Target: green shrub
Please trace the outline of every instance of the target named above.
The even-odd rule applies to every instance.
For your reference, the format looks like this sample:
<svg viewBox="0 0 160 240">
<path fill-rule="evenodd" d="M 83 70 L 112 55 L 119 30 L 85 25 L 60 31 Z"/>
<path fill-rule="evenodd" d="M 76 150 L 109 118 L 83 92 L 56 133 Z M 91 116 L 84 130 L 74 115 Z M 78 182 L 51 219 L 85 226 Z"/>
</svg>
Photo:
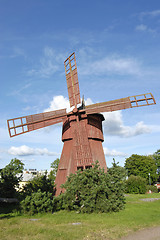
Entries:
<svg viewBox="0 0 160 240">
<path fill-rule="evenodd" d="M 21 195 L 22 195 L 22 198 L 25 198 L 27 196 L 31 196 L 31 194 L 37 192 L 39 189 L 42 192 L 48 192 L 53 193 L 54 181 L 52 179 L 48 178 L 46 174 L 44 175 L 36 176 L 25 185 Z"/>
<path fill-rule="evenodd" d="M 66 192 L 57 197 L 54 202 L 56 210 L 64 209 L 69 210 L 73 210 L 84 213 L 101 212 L 105 212 L 118 211 L 124 208 L 125 201 L 124 194 L 124 188 L 123 183 L 121 178 L 121 174 L 119 174 L 119 169 L 116 164 L 113 167 L 114 169 L 106 174 L 104 170 L 100 169 L 98 163 L 89 169 L 85 169 L 82 173 L 79 169 L 76 174 L 71 174 L 66 182 L 63 186 L 66 190 Z"/>
<path fill-rule="evenodd" d="M 158 190 L 156 186 L 151 185 L 147 185 L 147 191 L 148 193 L 150 189 L 152 193 L 158 193 Z"/>
<path fill-rule="evenodd" d="M 143 178 L 139 176 L 137 176 L 131 175 L 126 181 L 126 193 L 144 194 L 145 194 L 147 189 L 146 186 L 146 180 Z"/>
<path fill-rule="evenodd" d="M 156 162 L 152 156 L 147 156 L 141 155 L 133 154 L 128 158 L 126 159 L 125 163 L 125 167 L 128 173 L 129 178 L 131 175 L 138 176 L 139 176 L 146 179 L 146 182 L 148 185 L 150 180 L 152 184 L 157 181 L 157 167 Z M 149 178 L 149 174 L 150 172 L 150 176 Z"/>
<path fill-rule="evenodd" d="M 31 215 L 38 213 L 51 212 L 53 211 L 53 200 L 52 193 L 46 192 L 41 192 L 40 188 L 37 192 L 33 193 L 29 196 L 25 196 L 27 197 L 22 201 L 21 202 L 21 206 L 22 212 L 27 213 Z"/>
</svg>

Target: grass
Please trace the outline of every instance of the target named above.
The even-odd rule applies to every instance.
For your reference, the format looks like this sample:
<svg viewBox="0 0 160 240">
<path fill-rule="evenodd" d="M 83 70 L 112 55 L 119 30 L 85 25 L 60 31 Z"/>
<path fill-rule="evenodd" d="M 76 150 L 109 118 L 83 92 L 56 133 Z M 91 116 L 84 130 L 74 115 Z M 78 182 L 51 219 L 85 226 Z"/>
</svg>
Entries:
<svg viewBox="0 0 160 240">
<path fill-rule="evenodd" d="M 144 195 L 126 195 L 126 202 L 127 202 L 125 210 L 121 211 L 117 213 L 99 214 L 78 214 L 74 212 L 70 212 L 62 211 L 52 214 L 42 214 L 31 216 L 23 215 L 19 215 L 16 213 L 0 214 L 0 239 L 7 240 L 29 240 L 45 240 L 43 239 L 52 240 L 70 240 L 75 239 L 79 240 L 81 239 L 86 240 L 117 239 L 121 238 L 121 237 L 139 229 L 160 225 L 160 206 L 159 208 L 160 201 L 146 202 L 139 200 L 145 198 L 160 198 L 160 194 L 146 194 Z"/>
</svg>

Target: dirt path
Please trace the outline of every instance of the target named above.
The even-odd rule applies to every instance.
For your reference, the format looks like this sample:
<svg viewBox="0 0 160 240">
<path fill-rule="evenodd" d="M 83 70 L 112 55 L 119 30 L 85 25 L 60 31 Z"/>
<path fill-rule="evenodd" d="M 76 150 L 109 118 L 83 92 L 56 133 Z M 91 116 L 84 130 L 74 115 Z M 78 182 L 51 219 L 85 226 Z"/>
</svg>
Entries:
<svg viewBox="0 0 160 240">
<path fill-rule="evenodd" d="M 160 226 L 156 227 L 154 227 L 142 230 L 140 230 L 132 234 L 125 237 L 121 238 L 121 240 L 160 240 Z"/>
</svg>

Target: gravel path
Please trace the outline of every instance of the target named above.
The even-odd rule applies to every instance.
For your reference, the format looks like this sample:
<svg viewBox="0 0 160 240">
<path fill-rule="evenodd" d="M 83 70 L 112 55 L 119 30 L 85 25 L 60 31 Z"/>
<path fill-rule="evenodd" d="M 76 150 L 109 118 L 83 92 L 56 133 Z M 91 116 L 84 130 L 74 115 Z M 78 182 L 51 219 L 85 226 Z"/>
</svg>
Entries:
<svg viewBox="0 0 160 240">
<path fill-rule="evenodd" d="M 151 202 L 155 201 L 160 200 L 160 198 L 145 198 L 143 199 L 139 199 L 142 200 L 140 201 Z"/>
<path fill-rule="evenodd" d="M 140 230 L 125 237 L 121 238 L 121 240 L 160 240 L 160 226 L 157 227 L 149 228 L 148 229 Z"/>
</svg>

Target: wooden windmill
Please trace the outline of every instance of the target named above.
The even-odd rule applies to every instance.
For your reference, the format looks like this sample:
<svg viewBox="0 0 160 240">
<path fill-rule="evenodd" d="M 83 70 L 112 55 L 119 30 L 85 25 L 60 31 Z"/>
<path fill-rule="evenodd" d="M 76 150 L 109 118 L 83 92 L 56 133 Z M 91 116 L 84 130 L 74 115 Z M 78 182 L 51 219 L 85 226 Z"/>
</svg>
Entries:
<svg viewBox="0 0 160 240">
<path fill-rule="evenodd" d="M 75 108 L 71 112 L 67 113 L 65 109 L 41 113 L 7 120 L 10 137 L 12 137 L 48 126 L 61 122 L 63 122 L 62 139 L 64 143 L 56 178 L 55 182 L 56 186 L 56 195 L 59 195 L 62 190 L 60 187 L 66 180 L 70 173 L 75 173 L 79 169 L 83 170 L 91 167 L 94 162 L 98 160 L 101 167 L 107 172 L 107 169 L 102 143 L 104 141 L 102 129 L 102 122 L 104 118 L 101 112 L 110 112 L 125 109 L 156 104 L 155 100 L 152 94 L 150 93 L 128 97 L 110 101 L 85 106 L 83 99 L 81 106 L 77 108 L 77 105 L 81 103 L 76 61 L 75 57 L 75 53 L 73 53 L 64 61 L 70 106 Z"/>
</svg>

